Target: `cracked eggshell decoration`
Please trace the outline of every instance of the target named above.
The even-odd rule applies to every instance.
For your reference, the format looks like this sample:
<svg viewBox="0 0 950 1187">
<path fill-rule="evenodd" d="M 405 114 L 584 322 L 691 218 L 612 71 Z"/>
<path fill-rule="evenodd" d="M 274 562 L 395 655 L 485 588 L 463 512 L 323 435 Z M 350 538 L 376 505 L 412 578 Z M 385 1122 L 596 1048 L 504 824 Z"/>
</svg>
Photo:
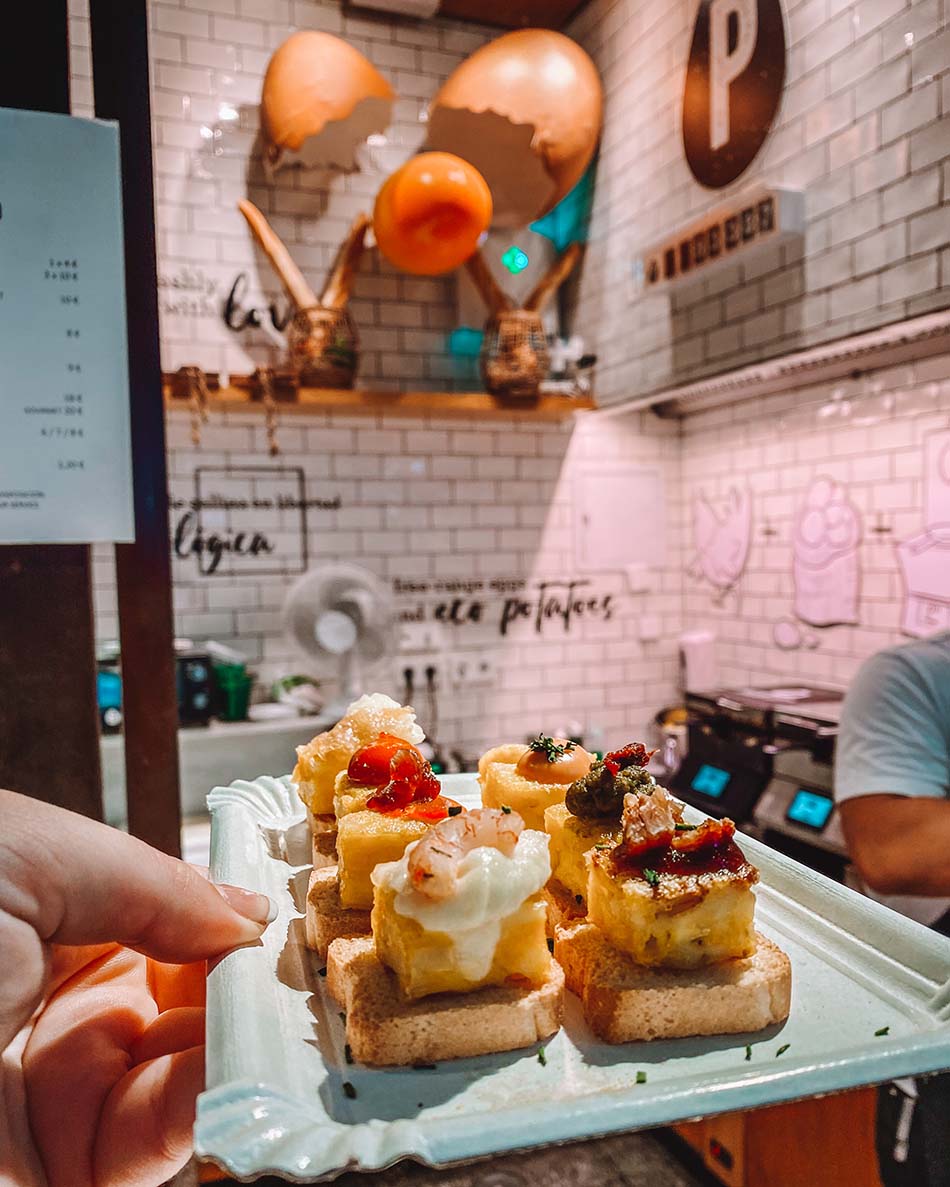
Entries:
<svg viewBox="0 0 950 1187">
<path fill-rule="evenodd" d="M 451 151 L 471 162 L 483 174 L 492 192 L 495 226 L 520 227 L 548 212 L 576 185 L 592 159 L 602 128 L 603 93 L 596 67 L 583 48 L 562 33 L 541 29 L 527 29 L 508 33 L 478 49 L 451 74 L 430 105 L 427 149 Z"/>
<path fill-rule="evenodd" d="M 261 122 L 265 143 L 265 160 L 271 169 L 296 163 L 309 167 L 334 167 L 351 171 L 356 168 L 355 150 L 371 135 L 384 132 L 390 122 L 394 93 L 392 87 L 362 53 L 334 35 L 313 30 L 294 32 L 272 55 L 264 77 L 261 101 Z"/>
<path fill-rule="evenodd" d="M 390 176 L 379 191 L 374 208 L 373 228 L 379 250 L 389 262 L 410 273 L 421 275 L 439 275 L 458 267 L 472 255 L 491 222 L 492 196 L 486 181 L 470 163 L 449 153 L 427 152 L 413 157 Z"/>
</svg>

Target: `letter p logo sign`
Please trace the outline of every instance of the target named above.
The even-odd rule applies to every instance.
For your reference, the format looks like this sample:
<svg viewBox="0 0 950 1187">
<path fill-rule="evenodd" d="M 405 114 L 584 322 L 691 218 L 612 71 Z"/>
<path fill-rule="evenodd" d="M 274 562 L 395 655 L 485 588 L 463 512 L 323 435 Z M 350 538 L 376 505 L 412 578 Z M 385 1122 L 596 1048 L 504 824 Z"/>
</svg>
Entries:
<svg viewBox="0 0 950 1187">
<path fill-rule="evenodd" d="M 730 85 L 749 65 L 756 46 L 758 23 L 756 0 L 712 0 L 709 13 L 710 69 L 710 145 L 713 150 L 719 149 L 730 141 Z M 730 48 L 730 24 L 738 29 Z"/>
<path fill-rule="evenodd" d="M 683 110 L 683 134 L 686 157 L 694 176 L 705 186 L 718 189 L 734 180 L 747 168 L 763 144 L 779 104 L 785 74 L 785 39 L 780 0 L 700 0 L 686 74 Z"/>
</svg>

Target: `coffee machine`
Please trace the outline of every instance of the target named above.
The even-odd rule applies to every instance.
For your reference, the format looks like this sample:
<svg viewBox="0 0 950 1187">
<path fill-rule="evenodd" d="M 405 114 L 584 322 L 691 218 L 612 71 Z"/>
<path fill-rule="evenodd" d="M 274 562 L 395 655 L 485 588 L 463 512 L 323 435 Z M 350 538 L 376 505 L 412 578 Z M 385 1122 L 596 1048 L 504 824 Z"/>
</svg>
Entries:
<svg viewBox="0 0 950 1187">
<path fill-rule="evenodd" d="M 774 714 L 773 727 L 774 758 L 772 778 L 754 809 L 751 831 L 768 845 L 839 881 L 845 881 L 848 853 L 833 797 L 833 765 L 841 698 L 831 701 L 815 702 L 800 711 L 785 709 Z"/>
<path fill-rule="evenodd" d="M 668 783 L 675 795 L 710 815 L 731 817 L 740 828 L 814 869 L 843 882 L 848 858 L 833 801 L 833 760 L 842 690 L 812 686 L 767 686 L 687 693 L 688 753 Z"/>
</svg>

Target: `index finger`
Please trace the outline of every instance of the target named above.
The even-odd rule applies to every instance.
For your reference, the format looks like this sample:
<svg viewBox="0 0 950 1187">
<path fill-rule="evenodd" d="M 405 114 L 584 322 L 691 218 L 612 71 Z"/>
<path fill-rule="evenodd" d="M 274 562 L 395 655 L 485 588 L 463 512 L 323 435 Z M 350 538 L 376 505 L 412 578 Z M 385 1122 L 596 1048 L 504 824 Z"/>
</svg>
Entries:
<svg viewBox="0 0 950 1187">
<path fill-rule="evenodd" d="M 63 944 L 121 943 L 162 962 L 183 963 L 216 957 L 235 947 L 255 942 L 276 912 L 267 896 L 209 883 L 192 868 L 115 829 L 48 804 L 0 790 L 0 816 L 5 824 L 0 846 L 0 909 L 32 926 L 42 941 Z"/>
</svg>

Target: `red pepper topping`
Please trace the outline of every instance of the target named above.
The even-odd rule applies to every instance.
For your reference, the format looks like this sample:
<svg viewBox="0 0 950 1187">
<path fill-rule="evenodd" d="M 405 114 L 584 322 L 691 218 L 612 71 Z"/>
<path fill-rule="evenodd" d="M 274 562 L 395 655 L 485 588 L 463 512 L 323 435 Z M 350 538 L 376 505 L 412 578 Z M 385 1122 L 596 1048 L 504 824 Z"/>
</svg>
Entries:
<svg viewBox="0 0 950 1187">
<path fill-rule="evenodd" d="M 451 808 L 456 807 L 461 811 L 461 806 L 454 801 L 440 795 L 432 799 L 423 801 L 414 801 L 404 807 L 388 810 L 382 813 L 388 816 L 412 820 L 418 820 L 427 823 L 436 823 L 449 817 Z"/>
<path fill-rule="evenodd" d="M 730 818 L 724 818 L 720 820 L 707 819 L 696 828 L 677 832 L 670 845 L 673 849 L 680 852 L 693 852 L 714 847 L 732 838 L 735 833 L 735 824 Z"/>
<path fill-rule="evenodd" d="M 604 764 L 614 777 L 620 770 L 632 766 L 645 767 L 655 751 L 646 749 L 641 742 L 627 744 L 620 749 L 606 754 L 604 758 Z"/>
<path fill-rule="evenodd" d="M 438 779 L 433 775 L 430 765 L 416 748 L 404 740 L 389 734 L 381 734 L 374 743 L 356 752 L 351 758 L 347 772 L 350 782 L 357 786 L 378 788 L 378 792 L 368 800 L 367 807 L 376 811 L 386 812 L 405 808 L 412 803 L 430 801 L 438 797 L 441 789 Z"/>
<path fill-rule="evenodd" d="M 406 750 L 418 753 L 412 745 L 401 738 L 382 732 L 375 742 L 359 750 L 351 757 L 347 772 L 350 782 L 358 786 L 377 787 L 387 783 L 390 777 L 390 765 L 397 752 Z"/>
</svg>

